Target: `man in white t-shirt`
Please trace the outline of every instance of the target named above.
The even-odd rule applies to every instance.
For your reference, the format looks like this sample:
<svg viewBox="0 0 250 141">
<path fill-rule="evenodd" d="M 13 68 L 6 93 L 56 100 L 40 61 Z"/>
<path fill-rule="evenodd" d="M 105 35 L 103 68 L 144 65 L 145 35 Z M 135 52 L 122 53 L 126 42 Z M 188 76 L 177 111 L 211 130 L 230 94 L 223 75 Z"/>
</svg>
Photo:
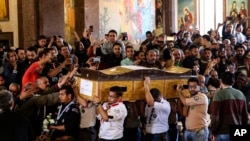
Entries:
<svg viewBox="0 0 250 141">
<path fill-rule="evenodd" d="M 97 98 L 94 99 L 94 103 L 96 104 L 98 113 L 97 117 L 100 121 L 100 126 L 99 135 L 100 141 L 122 141 L 123 139 L 124 121 L 127 115 L 127 110 L 125 106 L 122 101 L 122 97 L 123 91 L 121 87 L 117 86 L 114 86 L 110 88 L 110 91 L 108 97 L 108 102 L 106 102 L 102 105 L 99 104 L 99 99 Z"/>
<path fill-rule="evenodd" d="M 164 141 L 169 140 L 167 131 L 169 130 L 168 119 L 171 110 L 169 102 L 164 99 L 161 94 L 159 90 L 156 88 L 149 89 L 150 79 L 149 77 L 145 77 L 144 85 L 145 91 L 145 99 L 147 103 L 146 108 L 145 106 L 146 125 L 146 134 L 145 141 Z"/>
</svg>

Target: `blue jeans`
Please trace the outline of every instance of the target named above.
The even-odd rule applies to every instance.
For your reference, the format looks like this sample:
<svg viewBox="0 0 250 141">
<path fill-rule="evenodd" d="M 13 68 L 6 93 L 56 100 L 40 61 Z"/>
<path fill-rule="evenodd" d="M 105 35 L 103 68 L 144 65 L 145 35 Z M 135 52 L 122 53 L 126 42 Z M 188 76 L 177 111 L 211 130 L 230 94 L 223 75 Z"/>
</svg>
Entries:
<svg viewBox="0 0 250 141">
<path fill-rule="evenodd" d="M 184 140 L 187 141 L 208 141 L 209 135 L 209 131 L 207 127 L 205 127 L 205 128 L 201 130 L 196 132 L 185 130 L 184 133 Z"/>
<path fill-rule="evenodd" d="M 168 132 L 162 132 L 164 133 L 155 134 L 151 134 L 147 133 L 145 137 L 145 141 L 168 141 L 169 137 L 168 136 Z"/>
<path fill-rule="evenodd" d="M 230 135 L 228 134 L 220 134 L 215 137 L 215 141 L 229 141 L 230 139 Z"/>
</svg>

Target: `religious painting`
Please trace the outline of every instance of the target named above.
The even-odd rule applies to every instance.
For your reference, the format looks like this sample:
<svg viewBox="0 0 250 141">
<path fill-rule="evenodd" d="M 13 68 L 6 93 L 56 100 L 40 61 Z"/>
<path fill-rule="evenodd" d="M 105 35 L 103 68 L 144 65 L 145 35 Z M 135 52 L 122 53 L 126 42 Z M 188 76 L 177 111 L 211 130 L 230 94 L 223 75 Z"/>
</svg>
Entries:
<svg viewBox="0 0 250 141">
<path fill-rule="evenodd" d="M 248 5 L 248 1 L 246 0 L 228 0 L 227 3 L 227 16 L 228 18 L 233 20 L 234 19 L 238 16 L 239 16 L 244 19 L 245 18 L 248 16 L 247 7 Z"/>
<path fill-rule="evenodd" d="M 163 4 L 162 0 L 156 0 L 156 5 L 155 3 L 156 7 L 156 11 L 155 14 L 156 12 L 155 18 L 156 16 L 155 20 L 156 18 L 156 24 L 155 35 L 158 36 L 162 34 L 163 34 Z"/>
<path fill-rule="evenodd" d="M 114 29 L 119 33 L 126 32 L 127 32 L 128 40 L 133 41 L 137 43 L 139 43 L 146 38 L 146 34 L 145 36 L 146 31 L 153 31 L 155 28 L 155 0 L 100 0 L 99 3 L 99 37 L 103 37 L 104 35 L 108 33 L 109 30 Z"/>
<path fill-rule="evenodd" d="M 178 28 L 179 30 L 183 28 L 185 28 L 190 31 L 192 31 L 192 29 L 195 23 L 194 11 L 195 11 L 194 5 L 194 1 L 192 0 L 178 0 Z"/>
<path fill-rule="evenodd" d="M 5 21 L 9 20 L 9 0 L 0 0 L 0 21 Z"/>
</svg>

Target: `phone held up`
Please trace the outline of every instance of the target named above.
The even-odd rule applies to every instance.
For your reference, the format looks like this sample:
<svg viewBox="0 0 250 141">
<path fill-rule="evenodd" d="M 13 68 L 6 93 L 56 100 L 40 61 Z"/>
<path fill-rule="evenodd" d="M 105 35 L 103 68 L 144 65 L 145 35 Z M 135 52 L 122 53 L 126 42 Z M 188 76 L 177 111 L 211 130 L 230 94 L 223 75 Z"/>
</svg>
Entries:
<svg viewBox="0 0 250 141">
<path fill-rule="evenodd" d="M 92 32 L 93 32 L 93 25 L 89 26 L 89 31 Z"/>
<path fill-rule="evenodd" d="M 182 85 L 183 89 L 188 89 L 190 87 L 187 85 L 183 85 L 183 87 Z M 174 85 L 174 89 L 176 90 L 177 86 L 178 85 Z"/>
<path fill-rule="evenodd" d="M 100 58 L 101 57 L 94 57 L 93 60 L 94 63 L 97 63 L 101 61 Z"/>
<path fill-rule="evenodd" d="M 128 37 L 127 32 L 123 32 L 121 33 L 122 35 L 122 41 L 127 41 L 128 39 Z"/>
</svg>

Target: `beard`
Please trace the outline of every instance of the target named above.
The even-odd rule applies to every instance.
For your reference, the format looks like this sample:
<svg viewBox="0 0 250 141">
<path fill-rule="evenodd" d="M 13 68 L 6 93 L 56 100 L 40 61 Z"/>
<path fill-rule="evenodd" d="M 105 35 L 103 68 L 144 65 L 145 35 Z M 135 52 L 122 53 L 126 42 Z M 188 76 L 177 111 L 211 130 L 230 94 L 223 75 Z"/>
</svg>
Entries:
<svg viewBox="0 0 250 141">
<path fill-rule="evenodd" d="M 236 55 L 236 59 L 238 60 L 239 58 L 239 60 L 244 59 L 243 55 Z"/>
<path fill-rule="evenodd" d="M 192 97 L 193 96 L 195 95 L 199 92 L 195 90 L 194 90 L 190 90 L 192 91 L 189 91 Z"/>
</svg>

